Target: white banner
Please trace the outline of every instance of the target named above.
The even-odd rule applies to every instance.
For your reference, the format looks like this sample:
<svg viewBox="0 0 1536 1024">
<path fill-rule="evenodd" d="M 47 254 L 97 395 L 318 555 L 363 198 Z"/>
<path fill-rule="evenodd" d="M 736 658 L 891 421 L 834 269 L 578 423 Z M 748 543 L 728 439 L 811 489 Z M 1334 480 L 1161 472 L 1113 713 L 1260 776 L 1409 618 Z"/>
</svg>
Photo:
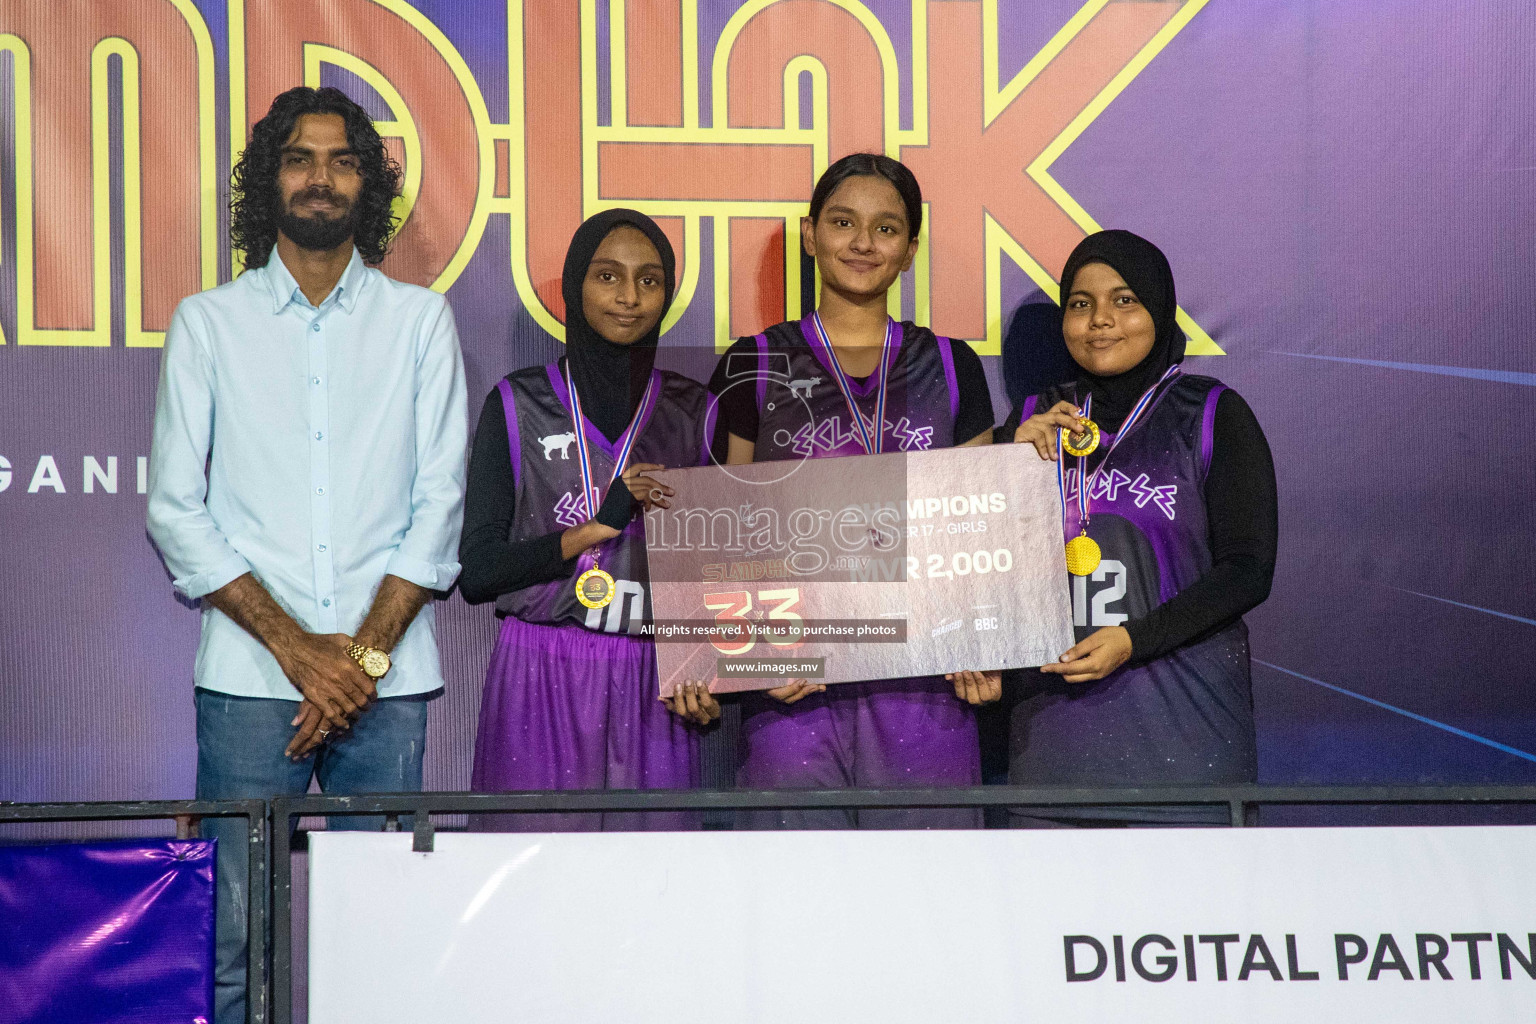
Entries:
<svg viewBox="0 0 1536 1024">
<path fill-rule="evenodd" d="M 413 1024 L 425 1020 L 656 1024 L 1053 1021 L 1058 1022 L 1530 1021 L 1536 1015 L 1536 827 L 1425 828 L 493 835 L 439 834 L 433 854 L 412 853 L 410 834 L 318 833 L 311 837 L 310 1019 L 335 1024 Z"/>
</svg>

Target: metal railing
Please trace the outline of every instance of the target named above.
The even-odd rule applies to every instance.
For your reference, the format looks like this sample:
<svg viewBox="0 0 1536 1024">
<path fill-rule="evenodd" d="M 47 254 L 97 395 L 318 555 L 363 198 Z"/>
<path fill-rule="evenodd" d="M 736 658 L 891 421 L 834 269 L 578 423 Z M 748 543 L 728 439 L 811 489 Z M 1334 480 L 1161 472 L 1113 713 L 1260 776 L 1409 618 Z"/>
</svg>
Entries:
<svg viewBox="0 0 1536 1024">
<path fill-rule="evenodd" d="M 0 804 L 0 823 L 84 822 L 138 820 L 174 820 L 178 839 L 192 838 L 198 820 L 209 817 L 245 817 L 247 824 L 248 853 L 247 1018 L 249 1024 L 265 1024 L 268 1014 L 269 987 L 266 952 L 269 933 L 269 822 L 267 801 L 259 799 L 212 801 L 166 801 Z M 292 1000 L 284 999 L 285 1012 Z"/>
<path fill-rule="evenodd" d="M 1201 786 L 1089 788 L 988 786 L 910 790 L 814 790 L 546 791 L 507 793 L 421 793 L 350 796 L 280 797 L 270 801 L 163 801 L 31 804 L 0 804 L 0 825 L 14 823 L 175 820 L 178 838 L 190 838 L 198 818 L 245 817 L 249 844 L 248 1023 L 292 1024 L 292 862 L 299 819 L 316 816 L 383 816 L 388 829 L 398 829 L 402 819 L 410 816 L 414 851 L 431 852 L 437 831 L 430 815 L 463 815 L 688 811 L 982 808 L 1024 809 L 1048 818 L 1050 812 L 1086 808 L 1200 808 L 1218 812 L 1234 828 L 1254 825 L 1259 807 L 1332 806 L 1536 806 L 1536 786 Z"/>
<path fill-rule="evenodd" d="M 387 830 L 398 829 L 401 817 L 412 816 L 413 851 L 432 852 L 436 830 L 429 815 L 454 815 L 676 811 L 983 808 L 1044 809 L 1190 807 L 1225 809 L 1227 822 L 1236 828 L 1252 825 L 1259 806 L 1476 805 L 1536 805 L 1536 786 L 1246 786 L 1204 786 L 1089 788 L 983 786 L 965 788 L 749 791 L 743 790 L 549 791 L 492 794 L 437 792 L 387 795 L 278 797 L 272 801 L 272 992 L 268 1000 L 274 1024 L 292 1024 L 292 857 L 297 819 L 314 816 L 385 816 Z"/>
</svg>

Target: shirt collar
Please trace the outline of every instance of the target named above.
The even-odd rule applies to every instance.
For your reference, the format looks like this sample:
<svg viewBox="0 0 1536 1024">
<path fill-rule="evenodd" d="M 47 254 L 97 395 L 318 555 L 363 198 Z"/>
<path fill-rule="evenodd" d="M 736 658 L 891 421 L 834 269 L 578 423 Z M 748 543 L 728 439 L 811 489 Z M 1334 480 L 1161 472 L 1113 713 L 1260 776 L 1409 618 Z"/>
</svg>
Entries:
<svg viewBox="0 0 1536 1024">
<path fill-rule="evenodd" d="M 308 306 L 308 301 L 274 247 L 264 269 L 268 286 L 272 296 L 274 313 L 280 312 L 292 301 Z M 351 313 L 366 280 L 366 268 L 357 249 L 353 247 L 350 260 L 333 291 L 321 305 L 334 301 L 347 313 Z"/>
</svg>

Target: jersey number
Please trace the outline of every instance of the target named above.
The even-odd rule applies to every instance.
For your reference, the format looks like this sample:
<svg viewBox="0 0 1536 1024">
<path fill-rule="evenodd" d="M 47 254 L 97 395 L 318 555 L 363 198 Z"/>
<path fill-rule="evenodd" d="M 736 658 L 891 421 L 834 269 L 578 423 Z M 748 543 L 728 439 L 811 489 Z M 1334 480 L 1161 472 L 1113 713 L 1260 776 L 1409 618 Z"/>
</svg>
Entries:
<svg viewBox="0 0 1536 1024">
<path fill-rule="evenodd" d="M 586 609 L 585 625 L 588 629 L 612 633 L 622 632 L 631 633 L 636 632 L 643 617 L 645 601 L 645 587 L 637 582 L 619 578 L 615 583 L 614 599 L 605 607 Z"/>
<path fill-rule="evenodd" d="M 1073 607 L 1074 625 L 1100 627 L 1120 625 L 1128 619 L 1128 614 L 1109 610 L 1109 605 L 1119 602 L 1127 593 L 1127 572 L 1124 564 L 1116 560 L 1103 560 L 1091 575 L 1094 582 L 1103 582 L 1113 576 L 1112 586 L 1098 590 L 1094 595 L 1090 604 L 1087 592 L 1088 577 L 1078 576 L 1073 578 Z"/>
</svg>

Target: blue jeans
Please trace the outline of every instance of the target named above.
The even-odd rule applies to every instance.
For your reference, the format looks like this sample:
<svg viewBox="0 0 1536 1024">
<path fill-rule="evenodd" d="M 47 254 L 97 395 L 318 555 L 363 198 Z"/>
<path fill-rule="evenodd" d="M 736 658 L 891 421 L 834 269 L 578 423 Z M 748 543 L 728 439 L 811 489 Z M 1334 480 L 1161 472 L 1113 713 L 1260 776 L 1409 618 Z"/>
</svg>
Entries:
<svg viewBox="0 0 1536 1024">
<path fill-rule="evenodd" d="M 378 700 L 346 733 L 335 735 L 307 758 L 294 763 L 283 754 L 296 729 L 290 724 L 298 709 L 296 701 L 235 696 L 197 688 L 195 692 L 198 752 L 197 799 L 241 799 L 304 795 L 314 777 L 325 793 L 352 794 L 420 791 L 429 694 Z M 208 818 L 201 823 L 201 836 L 217 839 L 216 888 L 215 1024 L 245 1024 L 246 1012 L 248 851 L 244 818 Z M 382 828 L 382 817 L 338 818 L 335 828 L 365 830 Z"/>
</svg>

